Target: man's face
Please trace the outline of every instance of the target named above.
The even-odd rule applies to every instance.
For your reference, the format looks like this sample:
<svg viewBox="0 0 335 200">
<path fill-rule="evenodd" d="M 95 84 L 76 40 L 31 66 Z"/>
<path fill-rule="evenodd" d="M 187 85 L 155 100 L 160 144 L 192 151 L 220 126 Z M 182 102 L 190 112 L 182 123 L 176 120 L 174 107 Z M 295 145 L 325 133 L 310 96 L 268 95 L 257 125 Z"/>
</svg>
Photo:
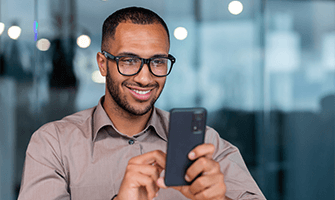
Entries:
<svg viewBox="0 0 335 200">
<path fill-rule="evenodd" d="M 106 80 L 108 93 L 109 93 L 114 101 L 112 105 L 122 109 L 133 115 L 143 115 L 150 111 L 161 93 L 165 83 L 166 77 L 155 77 L 149 70 L 148 65 L 145 64 L 139 73 L 133 76 L 122 76 L 117 70 L 117 66 L 116 62 L 112 60 L 108 60 L 108 66 Z M 130 55 L 135 55 L 144 58 L 149 58 L 160 55 L 167 56 L 169 51 L 169 43 L 167 33 L 161 24 L 140 25 L 131 23 L 121 23 L 116 27 L 115 39 L 110 39 L 108 52 L 115 56 Z"/>
</svg>

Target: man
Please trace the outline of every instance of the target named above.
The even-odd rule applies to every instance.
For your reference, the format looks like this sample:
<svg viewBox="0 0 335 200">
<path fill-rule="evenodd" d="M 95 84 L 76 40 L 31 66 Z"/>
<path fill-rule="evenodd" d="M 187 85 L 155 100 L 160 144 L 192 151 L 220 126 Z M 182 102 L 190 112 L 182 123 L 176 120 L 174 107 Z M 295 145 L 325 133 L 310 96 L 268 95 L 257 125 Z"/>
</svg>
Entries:
<svg viewBox="0 0 335 200">
<path fill-rule="evenodd" d="M 205 144 L 198 146 L 189 153 L 189 158 L 196 161 L 188 169 L 185 177 L 186 181 L 195 181 L 189 186 L 166 188 L 163 180 L 165 164 L 168 126 L 168 113 L 154 107 L 154 103 L 162 92 L 165 82 L 175 60 L 169 53 L 170 42 L 168 30 L 164 21 L 156 14 L 148 9 L 132 7 L 118 10 L 106 19 L 103 26 L 102 43 L 101 52 L 97 53 L 97 61 L 101 74 L 106 77 L 106 92 L 96 107 L 75 114 L 58 121 L 46 124 L 34 133 L 28 147 L 19 199 L 112 199 L 116 200 L 163 199 L 264 199 L 263 195 L 249 173 L 236 147 L 221 139 L 213 129 L 207 127 L 205 139 Z"/>
</svg>

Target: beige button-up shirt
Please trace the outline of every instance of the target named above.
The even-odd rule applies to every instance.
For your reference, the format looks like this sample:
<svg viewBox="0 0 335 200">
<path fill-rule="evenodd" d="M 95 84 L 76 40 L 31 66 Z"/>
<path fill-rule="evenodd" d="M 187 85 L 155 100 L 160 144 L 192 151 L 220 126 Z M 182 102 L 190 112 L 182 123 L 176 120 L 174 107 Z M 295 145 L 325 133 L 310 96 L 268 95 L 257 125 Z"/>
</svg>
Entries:
<svg viewBox="0 0 335 200">
<path fill-rule="evenodd" d="M 21 186 L 18 200 L 70 200 L 108 200 L 118 193 L 129 158 L 155 150 L 166 152 L 169 113 L 155 108 L 145 130 L 131 137 L 121 133 L 115 128 L 102 106 L 103 97 L 96 107 L 82 111 L 66 117 L 59 121 L 52 122 L 43 126 L 33 134 L 26 152 L 26 157 Z M 266 199 L 249 173 L 237 148 L 219 137 L 218 133 L 211 128 L 207 127 L 205 139 L 205 143 L 213 143 L 216 148 L 213 158 L 221 164 L 221 169 L 224 174 L 227 189 L 226 196 L 232 199 Z M 157 200 L 181 200 L 186 199 L 180 192 L 173 189 L 159 189 Z"/>
</svg>

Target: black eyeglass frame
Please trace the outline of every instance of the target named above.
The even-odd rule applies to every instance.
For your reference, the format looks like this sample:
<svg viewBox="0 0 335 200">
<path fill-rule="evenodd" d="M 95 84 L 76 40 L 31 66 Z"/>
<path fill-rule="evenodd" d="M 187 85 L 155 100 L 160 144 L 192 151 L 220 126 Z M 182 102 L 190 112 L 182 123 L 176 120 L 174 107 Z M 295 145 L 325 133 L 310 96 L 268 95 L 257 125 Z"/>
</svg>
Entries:
<svg viewBox="0 0 335 200">
<path fill-rule="evenodd" d="M 108 59 L 112 59 L 112 60 L 116 61 L 117 65 L 118 72 L 122 75 L 127 76 L 133 76 L 139 73 L 145 64 L 147 64 L 150 72 L 155 76 L 158 77 L 165 77 L 169 75 L 172 70 L 174 64 L 176 60 L 176 58 L 170 54 L 168 54 L 168 57 L 154 57 L 147 59 L 142 58 L 137 56 L 115 56 L 105 51 L 100 52 Z M 139 69 L 136 73 L 132 74 L 125 74 L 121 73 L 120 69 L 119 68 L 119 59 L 123 57 L 133 57 L 137 58 L 141 60 L 141 65 Z M 157 75 L 153 73 L 150 66 L 150 62 L 155 59 L 157 59 L 158 58 L 166 58 L 170 60 L 171 62 L 171 67 L 166 75 Z"/>
</svg>

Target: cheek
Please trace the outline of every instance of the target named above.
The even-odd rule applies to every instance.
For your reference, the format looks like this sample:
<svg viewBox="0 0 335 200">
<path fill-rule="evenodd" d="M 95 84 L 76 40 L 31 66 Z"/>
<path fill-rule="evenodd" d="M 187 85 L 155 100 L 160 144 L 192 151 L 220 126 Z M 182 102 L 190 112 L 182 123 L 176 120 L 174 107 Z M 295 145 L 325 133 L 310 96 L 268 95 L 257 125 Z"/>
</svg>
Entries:
<svg viewBox="0 0 335 200">
<path fill-rule="evenodd" d="M 158 82 L 160 86 L 161 91 L 163 88 L 164 88 L 166 80 L 166 78 L 161 78 L 163 79 L 158 81 Z"/>
<path fill-rule="evenodd" d="M 113 66 L 109 66 L 111 67 L 108 70 L 109 79 L 110 79 L 112 83 L 113 81 L 114 87 L 121 87 L 122 85 L 125 81 L 125 80 L 121 74 L 119 74 L 116 68 L 116 65 L 114 69 L 113 70 Z"/>
</svg>

